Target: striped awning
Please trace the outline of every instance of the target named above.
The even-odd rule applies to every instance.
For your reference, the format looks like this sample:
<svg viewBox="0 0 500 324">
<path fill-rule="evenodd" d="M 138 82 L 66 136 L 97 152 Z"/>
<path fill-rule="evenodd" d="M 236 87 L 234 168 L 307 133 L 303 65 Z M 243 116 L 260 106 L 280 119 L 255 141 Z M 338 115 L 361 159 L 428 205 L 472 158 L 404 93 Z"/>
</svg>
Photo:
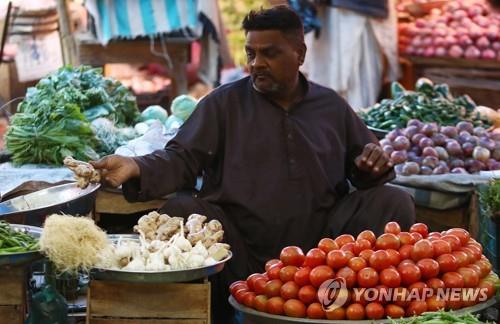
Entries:
<svg viewBox="0 0 500 324">
<path fill-rule="evenodd" d="M 100 43 L 107 44 L 112 38 L 125 38 L 130 39 L 141 36 L 148 36 L 160 33 L 170 33 L 188 28 L 194 33 L 199 32 L 200 23 L 198 17 L 199 12 L 198 1 L 207 1 L 205 0 L 86 0 L 85 5 L 89 13 L 94 19 L 97 37 Z"/>
</svg>

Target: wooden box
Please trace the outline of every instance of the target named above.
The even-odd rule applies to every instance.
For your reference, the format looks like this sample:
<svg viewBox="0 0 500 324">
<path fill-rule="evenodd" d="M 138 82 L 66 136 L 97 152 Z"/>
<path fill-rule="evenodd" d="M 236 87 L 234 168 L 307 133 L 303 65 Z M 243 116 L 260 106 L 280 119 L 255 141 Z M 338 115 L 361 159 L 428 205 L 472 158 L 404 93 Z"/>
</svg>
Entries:
<svg viewBox="0 0 500 324">
<path fill-rule="evenodd" d="M 2 266 L 0 269 L 0 324 L 6 323 L 13 324 L 20 324 L 24 323 L 26 311 L 26 268 L 22 267 L 12 267 Z"/>
<path fill-rule="evenodd" d="M 87 324 L 116 324 L 120 323 L 129 324 L 210 324 L 210 283 L 170 283 L 166 284 L 158 283 L 150 284 L 90 280 L 87 298 Z"/>
</svg>

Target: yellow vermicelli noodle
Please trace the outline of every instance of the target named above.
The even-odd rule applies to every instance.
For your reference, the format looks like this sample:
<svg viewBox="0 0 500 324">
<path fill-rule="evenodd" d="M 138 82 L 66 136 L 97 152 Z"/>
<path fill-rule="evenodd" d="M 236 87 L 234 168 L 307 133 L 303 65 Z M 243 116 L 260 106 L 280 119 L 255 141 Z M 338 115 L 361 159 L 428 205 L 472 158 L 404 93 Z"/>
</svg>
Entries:
<svg viewBox="0 0 500 324">
<path fill-rule="evenodd" d="M 41 237 L 39 242 L 42 251 L 54 264 L 58 272 L 65 272 L 88 271 L 95 266 L 99 259 L 99 253 L 110 244 L 104 231 L 97 226 L 92 219 L 84 217 L 77 217 L 53 214 L 46 219 Z"/>
</svg>

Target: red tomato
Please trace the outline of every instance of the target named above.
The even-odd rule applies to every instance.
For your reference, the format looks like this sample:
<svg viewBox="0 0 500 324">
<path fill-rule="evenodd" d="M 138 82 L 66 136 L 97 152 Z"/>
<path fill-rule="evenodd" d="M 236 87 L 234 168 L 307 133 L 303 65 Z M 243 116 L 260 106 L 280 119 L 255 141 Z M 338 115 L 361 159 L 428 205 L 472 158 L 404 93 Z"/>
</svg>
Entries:
<svg viewBox="0 0 500 324">
<path fill-rule="evenodd" d="M 280 259 L 286 267 L 286 265 L 293 265 L 298 267 L 303 265 L 305 258 L 303 251 L 298 247 L 296 246 L 290 246 L 283 248 L 280 254 Z"/>
<path fill-rule="evenodd" d="M 234 297 L 239 304 L 243 304 L 244 299 L 247 294 L 252 293 L 246 289 L 242 288 L 235 292 Z"/>
<path fill-rule="evenodd" d="M 361 257 L 354 257 L 348 261 L 348 267 L 355 271 L 356 272 L 360 271 L 363 268 L 367 266 L 367 262 Z"/>
<path fill-rule="evenodd" d="M 302 267 L 304 268 L 300 268 L 295 274 L 294 276 L 294 280 L 300 287 L 310 284 L 309 276 L 310 274 L 311 268 L 307 267 Z"/>
<path fill-rule="evenodd" d="M 310 285 L 307 285 L 300 288 L 298 293 L 298 297 L 303 303 L 307 305 L 312 303 L 316 301 L 317 299 L 317 289 Z"/>
<path fill-rule="evenodd" d="M 293 281 L 288 281 L 281 286 L 280 293 L 281 297 L 285 300 L 287 300 L 297 298 L 300 287 Z"/>
<path fill-rule="evenodd" d="M 290 299 L 285 302 L 283 306 L 283 309 L 286 316 L 293 317 L 302 318 L 306 316 L 306 306 L 300 301 L 296 299 Z"/>
<path fill-rule="evenodd" d="M 415 264 L 419 267 L 422 277 L 422 279 L 428 279 L 436 277 L 439 273 L 440 269 L 439 264 L 438 262 L 432 259 L 428 258 L 425 258 L 420 260 Z"/>
<path fill-rule="evenodd" d="M 480 265 L 478 265 L 474 263 L 475 264 L 470 264 L 465 267 L 468 268 L 469 268 L 476 272 L 479 276 L 481 275 L 482 271 L 480 267 L 478 266 Z M 460 268 L 462 267 L 457 267 Z"/>
<path fill-rule="evenodd" d="M 346 310 L 346 318 L 349 320 L 363 320 L 365 317 L 365 310 L 363 306 L 363 305 L 356 303 L 348 306 Z"/>
<path fill-rule="evenodd" d="M 353 255 L 355 254 L 351 251 L 344 251 L 346 255 L 348 260 L 355 257 L 357 255 Z"/>
<path fill-rule="evenodd" d="M 258 311 L 263 312 L 267 312 L 267 305 L 268 297 L 264 295 L 257 295 L 254 300 L 254 308 Z"/>
<path fill-rule="evenodd" d="M 481 259 L 481 254 L 478 249 L 477 249 L 470 247 L 463 247 L 459 250 L 463 251 L 468 254 L 469 258 L 472 261 L 469 263 L 472 263 Z"/>
<path fill-rule="evenodd" d="M 384 308 L 381 304 L 376 302 L 373 302 L 366 305 L 365 309 L 366 317 L 369 319 L 377 320 L 382 318 L 383 316 L 384 318 L 384 312 L 385 314 Z"/>
<path fill-rule="evenodd" d="M 229 287 L 230 292 L 233 296 L 235 293 L 235 292 L 241 288 L 244 288 L 248 290 L 249 288 L 246 281 L 239 280 L 232 283 Z"/>
<path fill-rule="evenodd" d="M 254 308 L 254 301 L 256 297 L 256 294 L 253 292 L 247 292 L 243 297 L 243 304 L 248 307 L 253 308 Z"/>
<path fill-rule="evenodd" d="M 452 251 L 451 245 L 446 241 L 439 239 L 432 241 L 433 253 L 434 258 L 438 257 L 439 255 L 446 254 L 450 254 Z"/>
<path fill-rule="evenodd" d="M 246 281 L 248 286 L 249 290 L 255 291 L 255 289 L 254 284 L 257 279 L 264 279 L 264 276 L 260 273 L 255 273 L 248 276 Z"/>
<path fill-rule="evenodd" d="M 376 241 L 376 237 L 373 231 L 369 230 L 365 230 L 358 234 L 357 239 L 357 240 L 364 239 L 365 239 L 369 241 L 371 246 L 375 246 L 374 245 Z"/>
<path fill-rule="evenodd" d="M 375 245 L 376 249 L 382 250 L 391 249 L 399 249 L 400 245 L 399 237 L 394 234 L 390 233 L 384 233 L 377 238 Z"/>
<path fill-rule="evenodd" d="M 354 237 L 352 235 L 348 234 L 342 234 L 335 239 L 335 241 L 339 247 L 340 248 L 344 245 L 348 243 L 354 243 L 355 241 Z"/>
<path fill-rule="evenodd" d="M 398 271 L 394 269 L 389 268 L 387 269 L 382 270 L 379 276 L 380 278 L 380 282 L 388 287 L 393 288 L 399 287 L 401 283 L 401 277 Z"/>
<path fill-rule="evenodd" d="M 433 236 L 437 238 L 439 238 L 443 235 L 439 232 L 432 232 L 428 234 L 428 238 L 429 236 Z"/>
<path fill-rule="evenodd" d="M 320 240 L 318 244 L 318 248 L 325 252 L 325 254 L 328 254 L 330 251 L 339 249 L 339 247 L 338 245 L 333 239 L 329 238 L 324 238 Z"/>
<path fill-rule="evenodd" d="M 421 278 L 421 274 L 420 270 L 418 266 L 414 264 L 407 263 L 405 264 L 400 264 L 398 267 L 398 272 L 399 272 L 401 276 L 401 280 L 403 285 L 408 286 L 420 280 Z"/>
<path fill-rule="evenodd" d="M 416 264 L 413 260 L 409 259 L 408 259 L 401 261 L 399 265 L 398 266 L 398 267 L 403 265 L 406 264 L 411 264 L 415 265 Z"/>
<path fill-rule="evenodd" d="M 310 250 L 309 250 L 306 256 L 305 260 L 304 265 L 312 268 L 317 266 L 320 265 L 324 265 L 326 260 L 326 253 L 322 250 L 318 248 L 314 248 Z"/>
<path fill-rule="evenodd" d="M 354 243 L 353 252 L 355 255 L 359 255 L 362 251 L 369 249 L 371 249 L 371 242 L 365 239 L 359 239 Z"/>
<path fill-rule="evenodd" d="M 347 288 L 352 288 L 356 284 L 356 280 L 357 276 L 355 271 L 349 267 L 344 267 L 340 269 L 339 269 L 336 274 L 336 278 L 344 278 L 346 283 Z"/>
<path fill-rule="evenodd" d="M 405 313 L 405 310 L 401 307 L 397 305 L 393 304 L 389 304 L 385 306 L 385 312 L 386 316 L 391 318 L 392 319 L 398 319 L 404 317 Z"/>
<path fill-rule="evenodd" d="M 437 292 L 438 289 L 443 289 L 445 288 L 445 284 L 444 283 L 441 279 L 437 278 L 432 278 L 428 280 L 427 281 L 426 283 L 428 287 L 434 290 L 434 292 Z"/>
<path fill-rule="evenodd" d="M 325 265 L 321 265 L 312 269 L 309 276 L 309 279 L 311 283 L 314 287 L 318 287 L 325 281 L 329 279 L 333 279 L 335 274 L 333 270 L 329 266 Z"/>
<path fill-rule="evenodd" d="M 422 239 L 414 244 L 413 248 L 410 254 L 412 259 L 416 262 L 417 261 L 424 258 L 432 258 L 433 256 L 433 247 L 431 241 L 430 241 L 426 239 Z"/>
<path fill-rule="evenodd" d="M 445 232 L 448 235 L 453 235 L 459 238 L 461 242 L 462 245 L 466 245 L 470 238 L 470 234 L 465 229 L 459 228 L 453 228 Z"/>
<path fill-rule="evenodd" d="M 411 244 L 406 244 L 408 245 L 403 245 L 399 250 L 399 252 L 401 260 L 405 260 L 410 258 L 411 256 L 411 252 L 413 249 L 413 245 Z"/>
<path fill-rule="evenodd" d="M 446 234 L 441 237 L 441 240 L 443 240 L 449 243 L 452 250 L 453 251 L 454 251 L 458 250 L 461 246 L 461 242 L 459 238 L 457 236 L 453 235 Z"/>
<path fill-rule="evenodd" d="M 279 279 L 284 283 L 294 280 L 294 276 L 298 269 L 296 266 L 289 265 L 280 269 L 279 275 Z"/>
<path fill-rule="evenodd" d="M 414 232 L 418 233 L 424 238 L 426 238 L 428 234 L 428 226 L 422 223 L 416 223 L 410 227 L 410 233 Z"/>
<path fill-rule="evenodd" d="M 280 296 L 280 290 L 283 284 L 281 280 L 277 279 L 273 279 L 273 280 L 268 281 L 264 288 L 266 296 L 270 297 L 269 298 L 277 296 Z"/>
<path fill-rule="evenodd" d="M 445 254 L 441 255 L 436 259 L 439 265 L 440 271 L 442 273 L 444 273 L 454 271 L 458 268 L 458 263 L 455 257 L 451 254 Z"/>
<path fill-rule="evenodd" d="M 379 278 L 378 273 L 372 268 L 368 267 L 363 269 L 357 273 L 357 278 L 358 286 L 363 288 L 367 288 L 374 287 L 377 285 Z"/>
<path fill-rule="evenodd" d="M 464 267 L 468 265 L 469 263 L 469 256 L 463 251 L 453 251 L 452 254 L 456 259 L 458 268 L 459 267 Z"/>
<path fill-rule="evenodd" d="M 375 301 L 379 302 L 380 304 L 385 305 L 389 300 L 391 292 L 388 286 L 384 285 L 385 284 L 381 284 L 374 287 L 378 290 L 378 294 L 379 294 Z M 380 279 L 380 274 L 379 277 Z"/>
<path fill-rule="evenodd" d="M 311 319 L 324 319 L 326 316 L 325 312 L 322 307 L 321 304 L 316 302 L 309 305 L 306 312 L 307 313 L 307 317 Z"/>
<path fill-rule="evenodd" d="M 457 272 L 463 277 L 464 283 L 464 287 L 467 288 L 472 288 L 476 287 L 479 283 L 480 278 L 479 273 L 471 268 L 463 267 L 462 268 L 458 268 Z"/>
<path fill-rule="evenodd" d="M 267 275 L 270 280 L 275 279 L 279 279 L 280 275 L 280 271 L 284 266 L 281 262 L 270 266 L 266 272 Z"/>
<path fill-rule="evenodd" d="M 398 235 L 398 236 L 400 240 L 400 244 L 403 246 L 409 244 L 413 245 L 415 242 L 415 240 L 413 236 L 408 232 L 400 232 Z"/>
<path fill-rule="evenodd" d="M 489 274 L 491 272 L 492 268 L 492 264 L 487 260 L 482 259 L 478 261 L 475 264 L 479 266 L 481 271 L 480 272 L 480 277 L 483 278 Z"/>
<path fill-rule="evenodd" d="M 493 282 L 485 280 L 480 280 L 478 287 L 480 289 L 484 289 L 484 293 L 486 294 L 487 298 L 488 299 L 489 299 L 494 296 L 495 292 L 495 286 Z"/>
<path fill-rule="evenodd" d="M 328 253 L 327 257 L 326 262 L 328 266 L 334 269 L 338 269 L 347 265 L 349 259 L 345 252 L 341 250 L 333 250 Z"/>
<path fill-rule="evenodd" d="M 393 302 L 394 304 L 403 308 L 406 308 L 409 304 L 409 292 L 407 288 L 403 287 L 399 287 L 395 289 L 394 296 L 395 297 Z"/>
<path fill-rule="evenodd" d="M 370 258 L 374 251 L 370 249 L 366 249 L 368 250 L 364 250 L 359 253 L 359 257 L 363 258 L 366 262 L 369 262 L 369 258 Z"/>
<path fill-rule="evenodd" d="M 340 307 L 333 310 L 328 310 L 324 313 L 326 313 L 326 318 L 329 320 L 344 320 L 346 317 L 346 312 L 344 307 Z"/>
<path fill-rule="evenodd" d="M 267 272 L 268 270 L 272 265 L 282 263 L 279 259 L 272 259 L 268 261 L 267 261 L 265 265 L 265 271 Z"/>
<path fill-rule="evenodd" d="M 265 285 L 267 284 L 268 280 L 263 277 L 261 278 L 259 278 L 254 281 L 254 292 L 259 295 L 260 294 L 265 294 Z"/>
<path fill-rule="evenodd" d="M 394 266 L 398 266 L 401 261 L 401 257 L 400 254 L 397 250 L 391 249 L 387 249 L 386 252 L 388 253 L 389 259 L 390 264 Z"/>
<path fill-rule="evenodd" d="M 390 266 L 391 264 L 389 258 L 389 254 L 384 250 L 379 250 L 374 252 L 371 256 L 369 260 L 369 263 L 370 267 L 374 268 L 375 270 L 380 271 Z"/>
<path fill-rule="evenodd" d="M 446 303 L 444 299 L 440 298 L 437 297 L 439 296 L 433 295 L 426 300 L 427 307 L 427 311 L 432 312 L 433 312 L 437 311 L 441 309 L 445 309 L 446 305 Z"/>
<path fill-rule="evenodd" d="M 411 317 L 409 316 L 417 315 L 417 316 L 427 311 L 427 305 L 425 301 L 414 300 L 413 302 L 412 300 L 406 309 L 406 316 Z"/>
<path fill-rule="evenodd" d="M 401 232 L 401 230 L 400 225 L 396 222 L 390 222 L 386 224 L 384 229 L 384 233 L 391 233 L 397 235 Z"/>
<path fill-rule="evenodd" d="M 346 252 L 351 252 L 354 256 L 354 249 L 355 243 L 351 242 L 345 244 L 339 249 Z"/>
<path fill-rule="evenodd" d="M 410 233 L 413 238 L 415 241 L 415 243 L 425 238 L 419 233 L 417 232 L 412 232 Z"/>
<path fill-rule="evenodd" d="M 284 312 L 283 308 L 284 304 L 284 302 L 283 298 L 279 297 L 273 297 L 268 299 L 266 306 L 267 312 L 271 314 L 278 315 L 282 315 Z"/>
<path fill-rule="evenodd" d="M 446 272 L 442 277 L 442 279 L 447 289 L 448 288 L 463 288 L 465 283 L 463 277 L 459 273 L 455 272 Z"/>
<path fill-rule="evenodd" d="M 412 291 L 414 295 L 416 293 L 413 291 L 417 291 L 418 296 L 423 296 L 423 293 L 427 286 L 424 282 L 419 282 L 421 281 L 411 284 L 408 288 L 408 290 L 412 295 Z"/>
<path fill-rule="evenodd" d="M 445 300 L 446 305 L 446 309 L 453 310 L 457 310 L 463 307 L 462 301 L 459 299 L 454 299 L 452 300 Z"/>
</svg>

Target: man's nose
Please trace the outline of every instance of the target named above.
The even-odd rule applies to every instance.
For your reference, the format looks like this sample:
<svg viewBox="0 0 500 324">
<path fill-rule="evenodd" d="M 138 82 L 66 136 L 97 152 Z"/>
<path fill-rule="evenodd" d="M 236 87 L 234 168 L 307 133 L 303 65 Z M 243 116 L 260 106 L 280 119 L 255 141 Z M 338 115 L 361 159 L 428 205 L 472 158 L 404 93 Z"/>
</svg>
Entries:
<svg viewBox="0 0 500 324">
<path fill-rule="evenodd" d="M 261 55 L 255 55 L 254 59 L 252 60 L 251 65 L 254 69 L 255 68 L 261 67 L 265 65 L 265 61 L 262 57 Z"/>
</svg>

